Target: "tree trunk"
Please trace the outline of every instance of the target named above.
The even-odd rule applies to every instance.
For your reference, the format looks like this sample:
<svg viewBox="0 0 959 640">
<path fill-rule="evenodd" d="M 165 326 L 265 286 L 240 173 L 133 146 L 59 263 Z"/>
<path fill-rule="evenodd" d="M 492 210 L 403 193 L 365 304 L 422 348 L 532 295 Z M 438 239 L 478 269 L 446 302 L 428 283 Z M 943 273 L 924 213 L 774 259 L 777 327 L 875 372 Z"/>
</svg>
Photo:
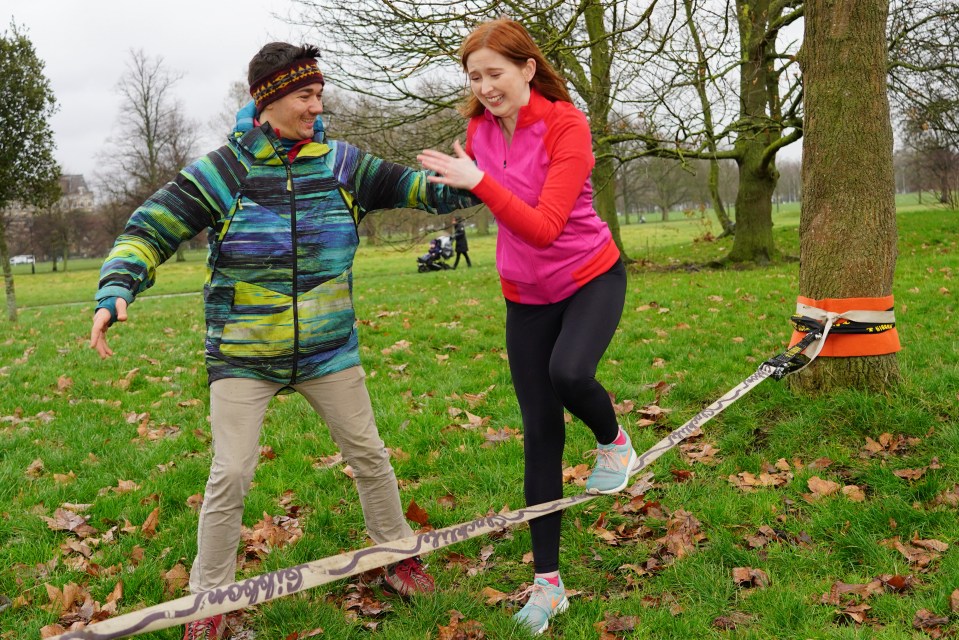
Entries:
<svg viewBox="0 0 959 640">
<path fill-rule="evenodd" d="M 6 240 L 6 221 L 0 212 L 0 261 L 2 261 L 2 266 L 5 288 L 5 294 L 8 320 L 14 324 L 17 320 L 17 308 L 15 295 L 14 280 L 9 260 L 9 252 Z"/>
<path fill-rule="evenodd" d="M 616 211 L 616 170 L 613 158 L 611 154 L 611 146 L 607 143 L 598 143 L 597 148 L 598 157 L 592 173 L 593 195 L 594 206 L 598 214 L 607 224 L 610 230 L 614 241 L 621 253 L 625 262 L 630 262 L 622 244 L 619 221 Z"/>
<path fill-rule="evenodd" d="M 606 30 L 606 6 L 598 0 L 587 0 L 583 4 L 583 13 L 587 31 L 592 41 L 590 48 L 590 74 L 591 86 L 587 100 L 589 119 L 593 128 L 593 141 L 604 140 L 608 134 L 609 120 L 612 107 L 612 59 L 611 43 Z M 624 261 L 631 262 L 624 248 L 621 238 L 619 221 L 616 212 L 616 169 L 612 153 L 612 145 L 608 142 L 593 143 L 596 160 L 592 175 L 594 207 L 599 215 L 607 224 Z"/>
<path fill-rule="evenodd" d="M 186 262 L 184 243 L 182 243 L 177 247 L 176 254 L 176 262 Z"/>
<path fill-rule="evenodd" d="M 717 153 L 717 143 L 715 138 L 711 104 L 708 95 L 706 80 L 708 73 L 708 65 L 697 23 L 694 19 L 694 12 L 692 0 L 684 0 L 684 6 L 690 35 L 696 51 L 697 71 L 694 83 L 702 106 L 705 129 L 709 133 L 707 140 L 709 151 L 713 154 Z M 713 155 L 709 160 L 709 169 L 708 184 L 709 194 L 715 214 L 723 230 L 721 237 L 734 234 L 734 227 L 725 210 L 719 189 L 719 164 L 717 158 Z"/>
<path fill-rule="evenodd" d="M 802 172 L 803 195 L 800 228 L 800 294 L 813 299 L 887 296 L 892 294 L 897 239 L 892 131 L 886 85 L 887 63 L 885 29 L 888 10 L 887 0 L 806 0 L 805 37 L 800 59 L 804 80 L 805 113 Z M 793 387 L 807 391 L 827 391 L 840 388 L 883 390 L 900 379 L 896 354 L 865 357 L 821 358 L 791 379 Z"/>
<path fill-rule="evenodd" d="M 743 153 L 737 161 L 739 168 L 739 185 L 735 204 L 736 224 L 733 246 L 727 259 L 733 262 L 755 262 L 759 264 L 767 264 L 777 256 L 772 234 L 772 197 L 778 178 L 774 167 L 768 164 L 764 165 L 762 160 L 766 144 L 763 140 L 742 139 L 736 143 Z"/>
<path fill-rule="evenodd" d="M 367 246 L 378 246 L 382 245 L 383 240 L 380 233 L 379 224 L 380 218 L 376 216 L 368 215 L 363 218 L 361 225 L 365 230 Z"/>
<path fill-rule="evenodd" d="M 489 210 L 484 204 L 475 212 L 474 222 L 476 225 L 478 235 L 486 236 L 490 234 L 490 222 L 492 218 L 492 215 Z"/>
<path fill-rule="evenodd" d="M 628 226 L 630 223 L 629 218 L 630 206 L 627 165 L 623 164 L 620 168 L 619 177 L 620 191 L 622 195 L 623 205 L 623 223 Z"/>
<path fill-rule="evenodd" d="M 741 130 L 735 142 L 739 172 L 739 187 L 735 203 L 736 219 L 734 242 L 727 260 L 734 262 L 754 262 L 765 264 L 777 256 L 772 236 L 771 201 L 778 178 L 773 155 L 767 155 L 767 148 L 781 138 L 782 128 L 769 116 L 770 98 L 776 96 L 773 70 L 767 56 L 769 48 L 775 44 L 769 42 L 766 34 L 770 8 L 770 0 L 737 0 L 742 58 L 740 81 L 740 104 Z"/>
<path fill-rule="evenodd" d="M 723 237 L 735 234 L 735 227 L 726 210 L 722 199 L 719 187 L 719 181 L 720 169 L 718 160 L 712 158 L 709 162 L 709 169 L 708 184 L 710 197 L 714 212 L 723 230 L 719 237 Z"/>
</svg>

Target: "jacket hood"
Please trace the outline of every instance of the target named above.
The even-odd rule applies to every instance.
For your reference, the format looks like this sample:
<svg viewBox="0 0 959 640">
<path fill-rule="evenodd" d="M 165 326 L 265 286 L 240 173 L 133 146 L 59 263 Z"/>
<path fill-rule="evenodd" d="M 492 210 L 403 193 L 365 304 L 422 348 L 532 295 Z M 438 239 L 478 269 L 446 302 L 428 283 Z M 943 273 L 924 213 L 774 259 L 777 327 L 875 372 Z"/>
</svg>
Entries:
<svg viewBox="0 0 959 640">
<path fill-rule="evenodd" d="M 255 101 L 251 100 L 246 104 L 240 108 L 236 115 L 236 122 L 231 137 L 234 138 L 239 138 L 254 128 L 254 122 L 256 115 Z M 314 122 L 314 131 L 313 142 L 325 142 L 325 131 L 323 122 L 321 117 L 317 117 Z"/>
</svg>

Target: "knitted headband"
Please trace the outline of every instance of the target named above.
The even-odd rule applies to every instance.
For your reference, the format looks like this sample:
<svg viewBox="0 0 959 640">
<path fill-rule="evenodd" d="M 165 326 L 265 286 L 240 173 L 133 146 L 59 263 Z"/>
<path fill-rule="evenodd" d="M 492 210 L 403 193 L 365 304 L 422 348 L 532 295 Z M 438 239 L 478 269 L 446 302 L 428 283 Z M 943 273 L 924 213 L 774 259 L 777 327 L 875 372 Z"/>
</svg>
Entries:
<svg viewBox="0 0 959 640">
<path fill-rule="evenodd" d="M 257 113 L 261 112 L 269 104 L 305 86 L 315 83 L 325 84 L 323 76 L 315 59 L 304 59 L 296 61 L 289 66 L 274 72 L 252 83 L 250 93 L 255 102 Z"/>
</svg>

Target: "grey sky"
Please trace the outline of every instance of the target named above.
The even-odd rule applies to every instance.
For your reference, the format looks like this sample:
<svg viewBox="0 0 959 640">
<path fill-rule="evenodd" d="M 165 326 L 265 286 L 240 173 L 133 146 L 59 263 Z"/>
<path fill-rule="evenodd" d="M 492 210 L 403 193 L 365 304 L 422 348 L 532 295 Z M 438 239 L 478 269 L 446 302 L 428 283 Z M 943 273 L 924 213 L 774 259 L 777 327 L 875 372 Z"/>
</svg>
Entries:
<svg viewBox="0 0 959 640">
<path fill-rule="evenodd" d="M 85 2 L 38 0 L 6 0 L 0 12 L 5 32 L 12 21 L 25 29 L 42 61 L 60 107 L 51 122 L 56 140 L 56 156 L 65 173 L 82 173 L 90 183 L 96 172 L 97 159 L 113 129 L 121 103 L 115 86 L 127 67 L 131 49 L 141 49 L 150 56 L 162 56 L 167 69 L 183 74 L 173 91 L 182 102 L 186 116 L 201 123 L 201 152 L 220 143 L 206 131 L 206 123 L 224 107 L 229 86 L 233 81 L 245 79 L 248 60 L 264 44 L 272 40 L 304 41 L 304 28 L 287 24 L 273 14 L 287 15 L 291 2 L 278 0 L 165 0 L 161 2 L 140 2 L 128 0 L 92 0 Z"/>
</svg>

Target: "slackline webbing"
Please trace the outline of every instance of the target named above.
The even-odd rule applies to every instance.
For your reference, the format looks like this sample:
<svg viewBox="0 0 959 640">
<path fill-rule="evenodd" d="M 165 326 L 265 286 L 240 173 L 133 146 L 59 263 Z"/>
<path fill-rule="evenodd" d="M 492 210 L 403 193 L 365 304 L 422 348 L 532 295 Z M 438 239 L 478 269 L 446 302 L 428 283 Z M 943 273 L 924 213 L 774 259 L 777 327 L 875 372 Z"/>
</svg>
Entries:
<svg viewBox="0 0 959 640">
<path fill-rule="evenodd" d="M 53 636 L 49 640 L 109 640 L 133 636 L 182 624 L 273 600 L 416 556 L 426 554 L 481 535 L 494 532 L 592 500 L 601 494 L 581 494 L 477 519 L 464 523 L 422 533 L 263 574 L 210 590 L 182 597 L 101 621 L 81 629 Z M 769 377 L 780 379 L 806 366 L 816 355 L 806 356 L 802 352 L 814 342 L 824 342 L 829 330 L 829 323 L 822 325 L 808 318 L 793 319 L 809 329 L 800 342 L 765 362 L 751 375 L 639 456 L 629 475 L 634 476 L 695 432 L 703 425 Z"/>
</svg>

